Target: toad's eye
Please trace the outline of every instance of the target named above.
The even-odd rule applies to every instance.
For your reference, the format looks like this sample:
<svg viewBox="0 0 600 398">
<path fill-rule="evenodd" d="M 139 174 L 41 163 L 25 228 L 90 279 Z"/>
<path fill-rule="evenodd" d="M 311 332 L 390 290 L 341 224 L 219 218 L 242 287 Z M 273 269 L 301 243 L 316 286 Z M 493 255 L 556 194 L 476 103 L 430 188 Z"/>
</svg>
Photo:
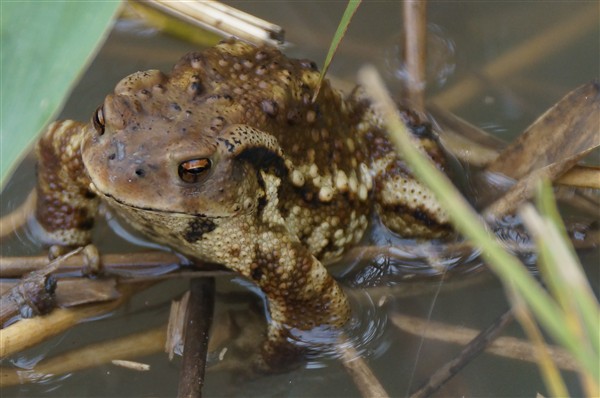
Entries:
<svg viewBox="0 0 600 398">
<path fill-rule="evenodd" d="M 93 125 L 99 135 L 104 135 L 105 125 L 103 110 L 103 106 L 99 106 L 101 107 L 98 107 L 92 119 Z"/>
<path fill-rule="evenodd" d="M 178 168 L 178 173 L 181 180 L 187 183 L 195 183 L 201 180 L 206 173 L 211 167 L 211 160 L 207 158 L 199 158 L 185 161 L 180 164 Z"/>
</svg>

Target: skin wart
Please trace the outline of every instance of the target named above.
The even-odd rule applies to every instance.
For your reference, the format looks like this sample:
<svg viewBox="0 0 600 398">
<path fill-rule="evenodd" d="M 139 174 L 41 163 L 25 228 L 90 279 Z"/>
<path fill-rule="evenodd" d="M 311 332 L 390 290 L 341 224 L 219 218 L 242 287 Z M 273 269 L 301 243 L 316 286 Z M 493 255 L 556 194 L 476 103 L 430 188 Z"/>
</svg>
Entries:
<svg viewBox="0 0 600 398">
<path fill-rule="evenodd" d="M 346 98 L 325 81 L 315 102 L 311 101 L 319 75 L 314 62 L 290 59 L 274 48 L 254 46 L 231 39 L 205 51 L 184 56 L 168 75 L 154 69 L 126 76 L 98 109 L 89 124 L 63 120 L 50 125 L 38 144 L 37 218 L 45 233 L 45 242 L 65 246 L 81 246 L 89 243 L 99 201 L 104 201 L 127 222 L 150 238 L 200 260 L 220 263 L 254 281 L 266 295 L 271 318 L 264 356 L 271 367 L 277 365 L 279 343 L 290 328 L 306 330 L 322 325 L 343 326 L 352 314 L 345 294 L 323 266 L 362 238 L 370 214 L 375 210 L 388 228 L 405 237 L 439 237 L 449 230 L 446 217 L 427 189 L 414 179 L 403 161 L 394 153 L 375 111 L 358 90 Z M 443 168 L 442 156 L 435 137 L 426 126 L 413 126 L 415 134 L 433 159 Z M 410 125 L 410 115 L 402 114 Z"/>
</svg>

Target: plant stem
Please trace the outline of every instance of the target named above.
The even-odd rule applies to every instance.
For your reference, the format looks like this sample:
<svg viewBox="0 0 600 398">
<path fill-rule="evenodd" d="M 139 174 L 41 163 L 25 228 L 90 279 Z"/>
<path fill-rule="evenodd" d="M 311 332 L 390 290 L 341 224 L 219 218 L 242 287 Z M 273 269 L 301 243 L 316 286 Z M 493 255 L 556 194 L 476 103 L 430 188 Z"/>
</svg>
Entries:
<svg viewBox="0 0 600 398">
<path fill-rule="evenodd" d="M 600 373 L 598 369 L 600 365 L 594 362 L 583 352 L 564 325 L 564 314 L 556 303 L 539 284 L 516 257 L 505 251 L 470 205 L 446 177 L 430 163 L 426 157 L 413 143 L 407 128 L 400 119 L 395 106 L 375 69 L 371 67 L 362 70 L 359 75 L 359 79 L 381 111 L 392 142 L 418 178 L 431 190 L 447 212 L 455 228 L 482 250 L 482 257 L 503 282 L 515 287 L 535 314 L 540 323 L 555 340 L 569 349 L 580 363 L 596 375 Z"/>
<path fill-rule="evenodd" d="M 190 295 L 185 318 L 184 345 L 182 365 L 182 370 L 180 376 L 178 392 L 178 397 L 183 398 L 197 398 L 201 397 L 201 390 L 204 383 L 204 376 L 206 364 L 206 357 L 208 348 L 209 332 L 213 318 L 214 304 L 215 283 L 214 278 L 195 278 L 190 281 Z"/>
<path fill-rule="evenodd" d="M 131 359 L 153 354 L 161 351 L 164 347 L 166 325 L 107 341 L 88 345 L 81 348 L 63 353 L 55 357 L 42 360 L 33 369 L 29 370 L 2 368 L 0 375 L 2 381 L 2 387 L 19 384 L 32 383 L 42 379 L 47 375 L 57 376 L 107 364 L 116 359 Z"/>
<path fill-rule="evenodd" d="M 404 0 L 403 7 L 405 48 L 404 61 L 406 66 L 407 78 L 405 82 L 405 91 L 403 94 L 406 105 L 416 112 L 423 118 L 425 114 L 425 102 L 424 98 L 426 82 L 427 29 L 427 4 L 426 0 Z"/>
<path fill-rule="evenodd" d="M 425 383 L 410 395 L 411 398 L 419 398 L 428 397 L 440 388 L 463 368 L 484 351 L 492 341 L 496 339 L 510 322 L 514 319 L 510 309 L 500 316 L 486 329 L 480 333 L 465 347 L 461 351 L 458 356 L 441 367 L 431 375 Z"/>
<path fill-rule="evenodd" d="M 148 268 L 158 268 L 163 267 L 168 268 L 175 265 L 184 266 L 192 263 L 183 257 L 172 253 L 157 251 L 148 251 L 146 252 L 124 253 L 104 254 L 100 256 L 100 263 L 102 264 L 103 270 L 106 274 L 117 273 L 121 274 L 129 270 Z M 47 256 L 24 256 L 22 257 L 0 257 L 0 277 L 5 278 L 11 278 L 20 277 L 27 273 L 40 269 L 48 264 L 48 260 Z M 56 272 L 63 273 L 77 272 L 82 270 L 84 266 L 84 259 L 82 253 L 71 256 L 67 259 L 61 260 Z M 209 271 L 221 270 L 222 268 L 214 267 L 208 264 L 194 263 L 195 267 L 190 269 L 199 269 Z"/>
</svg>

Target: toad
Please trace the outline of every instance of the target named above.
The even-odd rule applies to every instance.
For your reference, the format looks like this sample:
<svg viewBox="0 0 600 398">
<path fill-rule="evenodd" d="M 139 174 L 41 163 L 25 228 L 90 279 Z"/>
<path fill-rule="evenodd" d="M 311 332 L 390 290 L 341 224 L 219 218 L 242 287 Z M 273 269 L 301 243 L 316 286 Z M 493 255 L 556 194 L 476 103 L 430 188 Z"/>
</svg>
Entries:
<svg viewBox="0 0 600 398">
<path fill-rule="evenodd" d="M 444 235 L 449 229 L 447 218 L 427 189 L 414 179 L 404 162 L 395 154 L 374 108 L 357 90 L 345 97 L 325 80 L 316 99 L 312 100 L 320 73 L 313 62 L 288 58 L 275 48 L 256 46 L 230 39 L 204 51 L 186 54 L 167 75 L 155 69 L 134 73 L 121 80 L 88 122 L 60 121 L 51 124 L 37 144 L 38 175 L 36 216 L 47 244 L 69 247 L 89 245 L 99 202 L 103 201 L 121 218 L 144 235 L 194 259 L 221 264 L 256 283 L 267 297 L 270 320 L 264 358 L 276 357 L 276 348 L 290 329 L 308 330 L 323 325 L 344 326 L 351 314 L 346 295 L 324 266 L 362 238 L 373 211 L 391 231 L 406 237 L 432 237 Z M 413 132 L 432 159 L 442 167 L 442 154 L 428 126 L 413 126 Z"/>
</svg>

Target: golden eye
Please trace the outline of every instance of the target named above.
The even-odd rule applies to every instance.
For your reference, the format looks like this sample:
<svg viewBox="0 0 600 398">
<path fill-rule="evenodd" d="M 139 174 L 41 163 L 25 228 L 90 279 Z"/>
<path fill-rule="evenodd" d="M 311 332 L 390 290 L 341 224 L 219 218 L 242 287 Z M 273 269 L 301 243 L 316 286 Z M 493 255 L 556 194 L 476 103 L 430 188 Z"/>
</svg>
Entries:
<svg viewBox="0 0 600 398">
<path fill-rule="evenodd" d="M 211 167 L 211 160 L 207 158 L 199 158 L 185 161 L 180 164 L 178 168 L 178 173 L 181 180 L 187 183 L 195 183 L 199 181 Z"/>
<path fill-rule="evenodd" d="M 98 107 L 92 119 L 93 125 L 99 135 L 103 135 L 105 130 L 105 124 L 103 110 L 103 106 L 99 106 L 101 107 Z"/>
</svg>

